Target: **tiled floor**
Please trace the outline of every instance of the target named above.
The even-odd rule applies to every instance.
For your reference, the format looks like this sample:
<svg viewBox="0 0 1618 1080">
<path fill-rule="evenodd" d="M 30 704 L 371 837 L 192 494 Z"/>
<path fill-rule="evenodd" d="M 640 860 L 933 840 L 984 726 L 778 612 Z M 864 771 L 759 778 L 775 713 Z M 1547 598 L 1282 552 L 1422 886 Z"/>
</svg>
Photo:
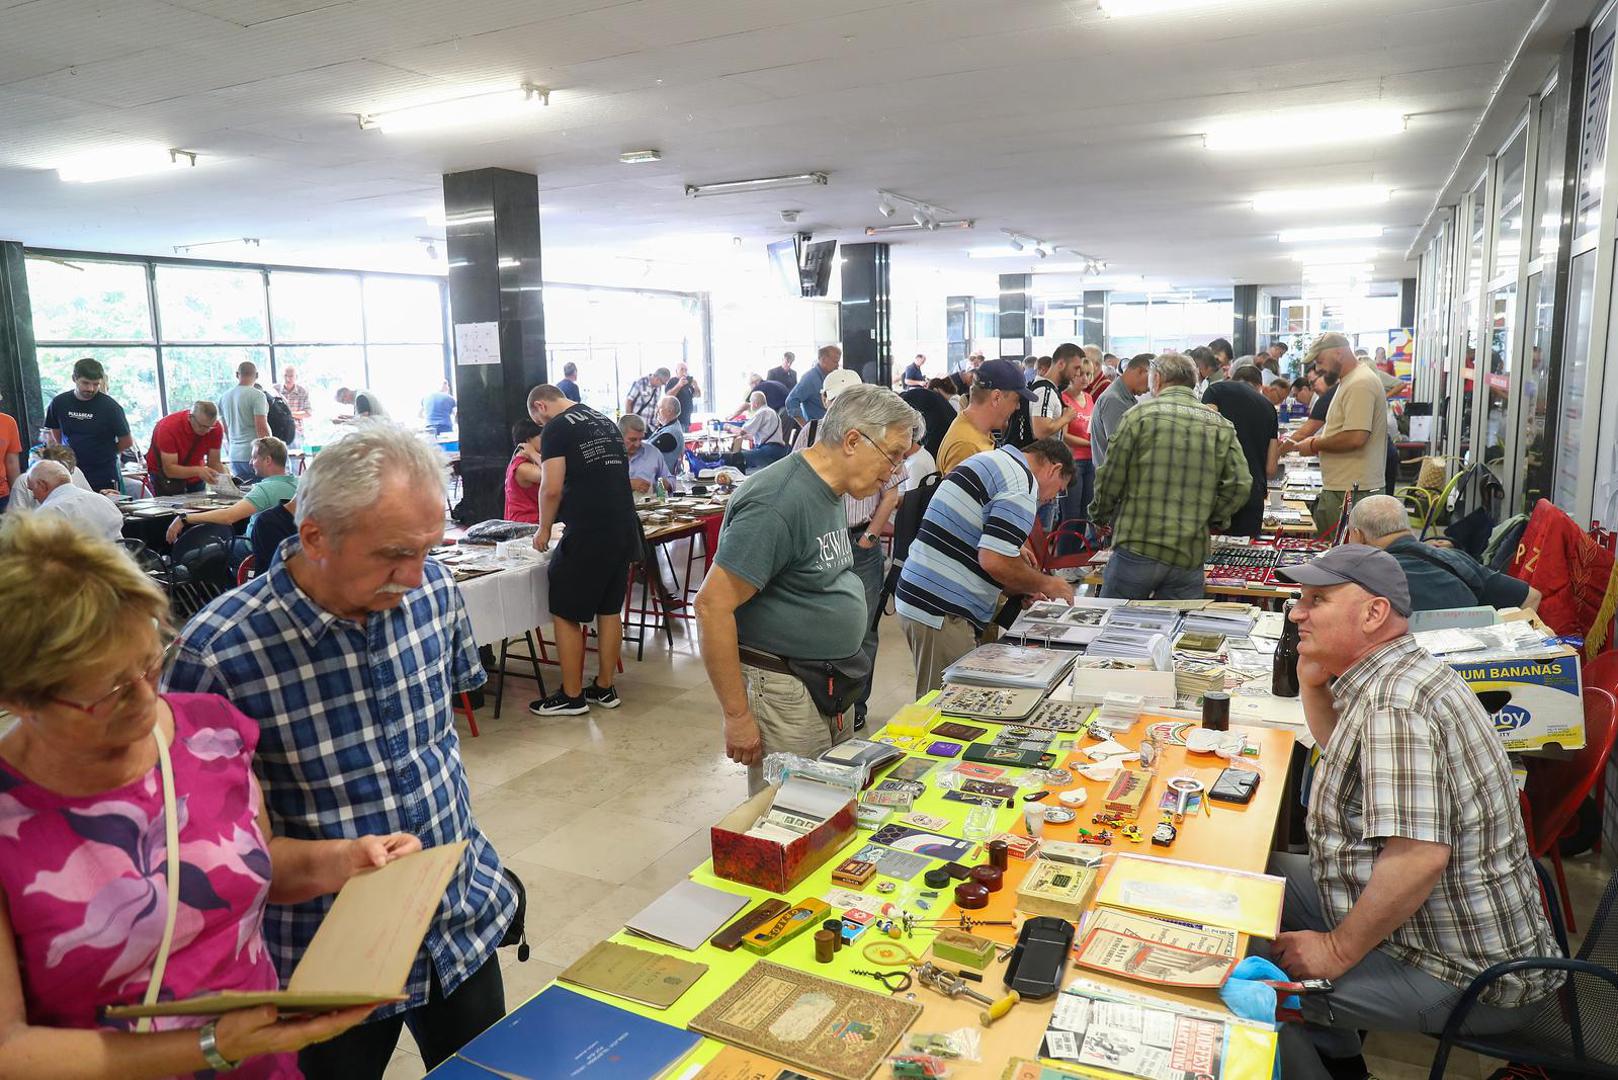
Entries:
<svg viewBox="0 0 1618 1080">
<path fill-rule="evenodd" d="M 529 899 L 527 922 L 532 958 L 519 965 L 512 949 L 501 951 L 508 1006 L 518 1004 L 708 856 L 707 826 L 745 797 L 745 771 L 724 757 L 717 706 L 692 639 L 677 626 L 672 651 L 659 638 L 640 663 L 629 659 L 618 683 L 624 703 L 618 711 L 595 710 L 587 717 L 537 718 L 526 712 L 532 681 L 512 679 L 501 719 L 492 718 L 492 704 L 479 711 L 480 738 L 463 737 L 462 745 L 478 821 L 506 862 L 526 883 Z M 879 722 L 914 697 L 908 652 L 894 619 L 884 620 L 871 713 Z M 1423 1037 L 1372 1038 L 1367 1056 L 1380 1080 L 1426 1077 L 1434 1043 Z M 1568 866 L 1577 915 L 1587 921 L 1606 878 L 1596 860 L 1586 857 Z M 405 1036 L 386 1075 L 391 1080 L 417 1080 L 424 1071 L 411 1039 Z M 1492 1068 L 1468 1053 L 1454 1056 L 1449 1075 L 1467 1078 L 1486 1076 Z M 545 668 L 548 684 L 557 669 Z"/>
</svg>

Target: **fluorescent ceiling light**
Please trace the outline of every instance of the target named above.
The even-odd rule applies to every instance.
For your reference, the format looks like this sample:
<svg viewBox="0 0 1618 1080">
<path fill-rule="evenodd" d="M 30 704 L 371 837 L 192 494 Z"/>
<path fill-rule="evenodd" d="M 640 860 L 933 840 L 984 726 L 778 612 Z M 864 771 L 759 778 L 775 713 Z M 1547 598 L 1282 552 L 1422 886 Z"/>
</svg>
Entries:
<svg viewBox="0 0 1618 1080">
<path fill-rule="evenodd" d="M 64 160 L 54 167 L 59 179 L 65 182 L 96 182 L 151 174 L 173 170 L 187 171 L 197 165 L 197 154 L 156 144 L 130 144 L 77 155 Z"/>
<path fill-rule="evenodd" d="M 1358 265 L 1336 265 L 1308 267 L 1303 268 L 1302 275 L 1305 280 L 1326 281 L 1338 281 L 1351 280 L 1371 274 L 1373 269 L 1368 263 Z"/>
<path fill-rule="evenodd" d="M 400 133 L 470 125 L 524 114 L 549 104 L 549 90 L 532 84 L 523 84 L 518 87 L 468 95 L 457 98 L 373 113 L 359 114 L 359 126 L 365 130 L 375 129 L 392 133 Z"/>
<path fill-rule="evenodd" d="M 1206 149 L 1217 151 L 1260 151 L 1280 142 L 1291 148 L 1343 143 L 1396 135 L 1405 131 L 1406 116 L 1397 109 L 1371 108 L 1321 110 L 1295 110 L 1238 120 L 1216 122 L 1203 134 Z"/>
<path fill-rule="evenodd" d="M 1355 208 L 1386 203 L 1391 193 L 1389 187 L 1378 185 L 1347 186 L 1280 190 L 1261 192 L 1253 197 L 1253 208 L 1259 212 L 1282 211 L 1304 211 Z"/>
<path fill-rule="evenodd" d="M 707 184 L 687 184 L 684 189 L 686 196 L 695 198 L 809 186 L 825 186 L 830 176 L 825 172 L 816 171 L 805 173 L 740 180 L 716 182 Z"/>
<path fill-rule="evenodd" d="M 1117 18 L 1155 15 L 1179 12 L 1219 5 L 1229 6 L 1232 0 L 1100 0 L 1100 8 L 1107 16 Z"/>
<path fill-rule="evenodd" d="M 1281 230 L 1279 234 L 1279 242 L 1287 243 L 1330 242 L 1344 240 L 1379 239 L 1384 233 L 1384 225 L 1349 225 Z"/>
<path fill-rule="evenodd" d="M 661 161 L 661 153 L 655 149 L 644 149 L 621 153 L 619 159 L 621 163 L 628 164 L 650 163 Z"/>
<path fill-rule="evenodd" d="M 1316 249 L 1295 252 L 1292 257 L 1299 262 L 1315 266 L 1360 263 L 1376 258 L 1380 253 L 1376 248 L 1356 248 Z"/>
</svg>

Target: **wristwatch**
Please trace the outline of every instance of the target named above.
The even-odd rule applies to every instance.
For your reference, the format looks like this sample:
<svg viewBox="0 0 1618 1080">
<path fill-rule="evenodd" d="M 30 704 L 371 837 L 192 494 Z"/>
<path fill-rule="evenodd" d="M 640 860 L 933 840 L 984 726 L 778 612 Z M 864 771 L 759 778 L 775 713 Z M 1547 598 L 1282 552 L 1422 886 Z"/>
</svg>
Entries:
<svg viewBox="0 0 1618 1080">
<path fill-rule="evenodd" d="M 863 538 L 866 542 L 875 543 L 879 538 L 877 534 L 873 532 L 868 531 L 863 534 Z"/>
<path fill-rule="evenodd" d="M 199 1030 L 199 1043 L 201 1052 L 209 1067 L 216 1072 L 229 1072 L 238 1067 L 241 1062 L 233 1062 L 226 1058 L 219 1052 L 216 1036 L 217 1020 L 210 1020 Z"/>
</svg>

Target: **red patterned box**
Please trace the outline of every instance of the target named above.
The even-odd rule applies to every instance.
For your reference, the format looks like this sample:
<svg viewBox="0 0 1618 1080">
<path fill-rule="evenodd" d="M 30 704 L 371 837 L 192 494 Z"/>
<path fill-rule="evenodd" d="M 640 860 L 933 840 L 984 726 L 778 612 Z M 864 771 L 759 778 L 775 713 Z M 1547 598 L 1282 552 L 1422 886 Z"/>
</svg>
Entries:
<svg viewBox="0 0 1618 1080">
<path fill-rule="evenodd" d="M 840 852 L 854 836 L 856 828 L 856 803 L 852 799 L 820 827 L 786 844 L 745 834 L 771 808 L 777 789 L 770 786 L 727 815 L 711 829 L 712 869 L 716 876 L 783 895 Z"/>
</svg>

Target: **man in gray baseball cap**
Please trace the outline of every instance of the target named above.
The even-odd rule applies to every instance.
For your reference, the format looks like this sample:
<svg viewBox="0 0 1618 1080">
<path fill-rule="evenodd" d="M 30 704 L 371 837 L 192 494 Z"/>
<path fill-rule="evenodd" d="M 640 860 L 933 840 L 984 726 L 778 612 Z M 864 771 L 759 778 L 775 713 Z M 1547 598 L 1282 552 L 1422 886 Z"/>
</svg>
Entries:
<svg viewBox="0 0 1618 1080">
<path fill-rule="evenodd" d="M 1363 544 L 1345 544 L 1331 549 L 1317 559 L 1305 564 L 1276 569 L 1276 576 L 1287 582 L 1304 586 L 1325 587 L 1350 583 L 1357 585 L 1367 593 L 1386 599 L 1394 612 L 1407 619 L 1412 610 L 1407 578 L 1398 561 L 1377 547 Z"/>
<path fill-rule="evenodd" d="M 1408 632 L 1409 586 L 1395 558 L 1368 545 L 1337 547 L 1309 563 L 1277 571 L 1277 576 L 1302 586 L 1302 596 L 1289 615 L 1300 631 L 1298 678 L 1302 708 L 1321 755 L 1312 782 L 1308 810 L 1309 855 L 1273 854 L 1269 871 L 1288 879 L 1281 929 L 1268 954 L 1291 978 L 1326 978 L 1335 984 L 1330 999 L 1304 998 L 1302 1024 L 1285 1024 L 1280 1036 L 1282 1073 L 1289 1079 L 1364 1074 L 1359 1031 L 1374 1030 L 1438 1032 L 1463 988 L 1493 963 L 1555 949 L 1522 829 L 1510 767 L 1489 715 L 1459 675 L 1424 650 Z M 1488 985 L 1463 1023 L 1463 1031 L 1500 1035 L 1522 1025 L 1558 986 L 1555 972 L 1513 972 Z"/>
</svg>

